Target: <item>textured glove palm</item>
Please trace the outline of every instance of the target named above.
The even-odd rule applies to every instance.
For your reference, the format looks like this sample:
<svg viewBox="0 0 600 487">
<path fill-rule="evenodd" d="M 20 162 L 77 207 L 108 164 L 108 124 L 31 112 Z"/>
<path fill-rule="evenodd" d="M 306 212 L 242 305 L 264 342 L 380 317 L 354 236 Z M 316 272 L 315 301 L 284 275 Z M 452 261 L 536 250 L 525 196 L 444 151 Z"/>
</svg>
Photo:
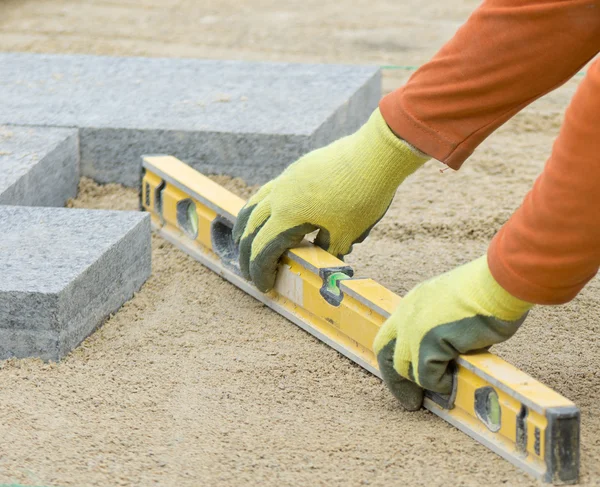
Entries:
<svg viewBox="0 0 600 487">
<path fill-rule="evenodd" d="M 420 408 L 423 400 L 423 388 L 442 393 L 451 393 L 452 376 L 448 366 L 459 354 L 484 349 L 510 338 L 518 329 L 532 305 L 513 297 L 498 284 L 490 273 L 485 256 L 419 285 L 409 292 L 401 301 L 399 306 L 381 328 L 375 339 L 373 348 L 377 356 L 380 369 L 385 383 L 406 409 L 413 410 Z"/>
<path fill-rule="evenodd" d="M 427 157 L 394 135 L 390 130 L 377 109 L 365 125 L 352 135 L 338 140 L 330 145 L 307 154 L 286 169 L 280 176 L 263 186 L 248 202 L 239 214 L 232 234 L 240 249 L 240 268 L 245 278 L 253 281 L 259 290 L 266 292 L 273 287 L 279 258 L 286 250 L 299 244 L 305 235 L 319 229 L 315 243 L 340 258 L 349 253 L 353 244 L 364 240 L 375 223 L 381 219 L 387 210 L 400 183 L 426 161 Z"/>
</svg>

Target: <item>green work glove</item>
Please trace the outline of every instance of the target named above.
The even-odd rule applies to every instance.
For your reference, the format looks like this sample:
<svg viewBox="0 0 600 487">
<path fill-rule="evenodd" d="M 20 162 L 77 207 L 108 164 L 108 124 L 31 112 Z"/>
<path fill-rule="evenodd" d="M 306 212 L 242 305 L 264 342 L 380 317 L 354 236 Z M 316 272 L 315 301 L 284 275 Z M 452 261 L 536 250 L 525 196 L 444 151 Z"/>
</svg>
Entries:
<svg viewBox="0 0 600 487">
<path fill-rule="evenodd" d="M 340 258 L 349 253 L 353 244 L 362 242 L 372 228 L 385 214 L 398 187 L 404 179 L 424 163 L 428 157 L 394 135 L 377 109 L 363 127 L 352 135 L 340 139 L 325 147 L 309 153 L 291 165 L 279 176 L 262 187 L 247 203 L 238 216 L 233 232 L 233 237 L 240 250 L 239 263 L 245 279 L 252 280 L 258 289 L 265 292 L 273 288 L 279 258 L 286 250 L 298 245 L 305 235 L 319 229 L 315 244 Z"/>
<path fill-rule="evenodd" d="M 377 335 L 373 346 L 384 381 L 394 395 L 407 410 L 415 410 L 421 407 L 423 399 L 423 388 L 433 391 L 447 394 L 451 392 L 453 378 L 448 364 L 460 354 L 484 349 L 508 339 L 515 334 L 533 305 L 512 296 L 497 283 L 490 272 L 486 256 L 418 285 L 403 298 L 397 308 L 384 324 Z"/>
</svg>

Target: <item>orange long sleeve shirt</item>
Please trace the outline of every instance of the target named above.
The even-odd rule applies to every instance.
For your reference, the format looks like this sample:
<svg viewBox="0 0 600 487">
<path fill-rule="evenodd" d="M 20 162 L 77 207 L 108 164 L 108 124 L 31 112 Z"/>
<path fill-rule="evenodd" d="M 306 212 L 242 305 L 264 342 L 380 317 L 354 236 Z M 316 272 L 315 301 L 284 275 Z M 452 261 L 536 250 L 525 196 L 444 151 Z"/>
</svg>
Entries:
<svg viewBox="0 0 600 487">
<path fill-rule="evenodd" d="M 479 144 L 498 127 L 531 102 L 565 82 L 590 61 L 600 50 L 600 1 L 580 0 L 486 0 L 432 60 L 415 72 L 406 85 L 382 99 L 380 109 L 385 120 L 396 134 L 429 155 L 457 170 Z M 566 113 L 565 120 L 544 170 L 520 207 L 494 238 L 488 250 L 488 261 L 493 275 L 504 288 L 518 298 L 538 304 L 557 304 L 571 300 L 597 272 L 600 264 L 600 59 L 589 68 Z"/>
</svg>

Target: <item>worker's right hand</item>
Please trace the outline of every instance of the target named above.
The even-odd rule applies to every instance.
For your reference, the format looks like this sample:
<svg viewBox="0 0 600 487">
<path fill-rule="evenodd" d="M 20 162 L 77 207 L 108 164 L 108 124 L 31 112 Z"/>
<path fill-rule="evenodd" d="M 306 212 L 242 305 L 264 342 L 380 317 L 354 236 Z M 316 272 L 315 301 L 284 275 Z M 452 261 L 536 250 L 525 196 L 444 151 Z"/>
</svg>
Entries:
<svg viewBox="0 0 600 487">
<path fill-rule="evenodd" d="M 487 261 L 487 255 L 418 285 L 401 300 L 397 308 L 379 330 L 373 345 L 383 380 L 393 394 L 407 410 L 415 410 L 421 407 L 424 392 L 422 388 L 449 395 L 453 385 L 453 374 L 451 363 L 461 354 L 486 349 L 513 336 L 522 324 L 533 304 L 519 299 L 500 286 L 491 273 Z"/>
<path fill-rule="evenodd" d="M 350 252 L 353 244 L 362 242 L 372 228 L 385 214 L 398 187 L 404 179 L 424 163 L 429 158 L 393 134 L 377 109 L 366 123 L 354 134 L 340 139 L 325 147 L 309 153 L 288 167 L 280 176 L 266 184 L 251 198 L 240 212 L 233 230 L 233 237 L 240 250 L 239 264 L 244 277 L 253 281 L 259 290 L 266 292 L 273 287 L 279 258 L 286 250 L 298 245 L 306 234 L 319 229 L 315 243 L 332 254 L 341 258 Z"/>
</svg>

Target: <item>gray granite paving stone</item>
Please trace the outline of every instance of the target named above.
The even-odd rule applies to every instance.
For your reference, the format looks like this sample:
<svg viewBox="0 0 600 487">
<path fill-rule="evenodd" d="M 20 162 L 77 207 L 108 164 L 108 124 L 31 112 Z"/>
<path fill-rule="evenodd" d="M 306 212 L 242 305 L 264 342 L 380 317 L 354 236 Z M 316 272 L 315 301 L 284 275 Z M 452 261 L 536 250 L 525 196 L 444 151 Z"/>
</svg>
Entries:
<svg viewBox="0 0 600 487">
<path fill-rule="evenodd" d="M 138 186 L 141 154 L 170 153 L 204 172 L 239 176 L 251 183 L 266 182 L 307 151 L 326 144 L 357 129 L 375 109 L 380 97 L 380 72 L 376 67 L 136 58 L 0 53 L 0 125 L 0 160 L 0 272 L 0 359 L 33 356 L 55 361 L 66 355 L 137 291 L 150 274 L 150 216 L 142 213 L 55 209 L 40 206 L 62 206 L 68 198 L 75 196 L 80 173 L 102 183 L 115 182 Z"/>
<path fill-rule="evenodd" d="M 73 129 L 13 126 L 0 126 L 0 205 L 51 206 L 64 206 L 65 202 L 76 195 L 79 178 L 79 155 L 77 130 Z"/>
<path fill-rule="evenodd" d="M 0 267 L 0 359 L 35 356 L 47 360 L 58 360 L 67 354 L 100 325 L 109 314 L 114 312 L 137 291 L 149 276 L 151 271 L 150 223 L 149 214 L 133 212 L 6 206 L 0 206 Z"/>
<path fill-rule="evenodd" d="M 283 168 L 309 150 L 326 144 L 357 129 L 376 107 L 380 98 L 380 73 L 378 67 L 339 65 L 314 65 L 183 59 L 98 57 L 93 56 L 2 53 L 0 59 L 0 123 L 80 128 L 81 173 L 103 183 L 117 182 L 136 187 L 141 154 L 151 153 L 172 154 L 204 172 L 239 176 L 251 183 L 262 183 L 280 173 Z"/>
</svg>

